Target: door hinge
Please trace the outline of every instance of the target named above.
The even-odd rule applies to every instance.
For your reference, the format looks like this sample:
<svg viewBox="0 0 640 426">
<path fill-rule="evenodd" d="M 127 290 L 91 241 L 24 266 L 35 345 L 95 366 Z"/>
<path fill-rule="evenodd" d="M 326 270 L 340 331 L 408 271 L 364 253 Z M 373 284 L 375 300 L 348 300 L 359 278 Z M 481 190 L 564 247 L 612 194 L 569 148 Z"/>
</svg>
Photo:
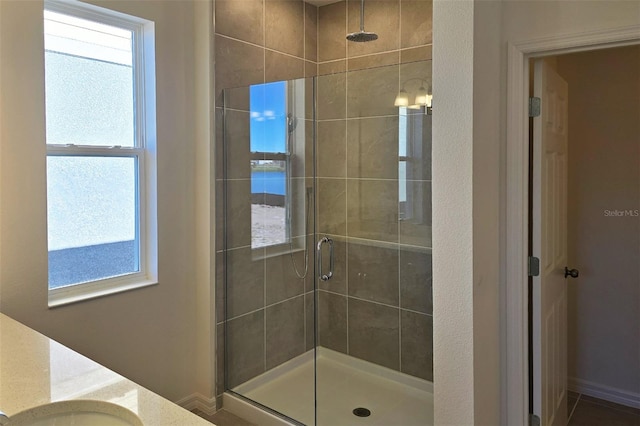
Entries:
<svg viewBox="0 0 640 426">
<path fill-rule="evenodd" d="M 540 426 L 541 424 L 540 417 L 532 413 L 530 413 L 529 418 L 529 425 L 532 426 Z"/>
<path fill-rule="evenodd" d="M 529 117 L 532 117 L 531 118 L 540 116 L 541 100 L 540 98 L 536 97 L 530 97 L 528 101 L 528 105 Z"/>
<path fill-rule="evenodd" d="M 539 258 L 531 256 L 529 256 L 528 259 L 528 276 L 531 277 L 539 276 L 540 270 L 540 263 Z"/>
</svg>

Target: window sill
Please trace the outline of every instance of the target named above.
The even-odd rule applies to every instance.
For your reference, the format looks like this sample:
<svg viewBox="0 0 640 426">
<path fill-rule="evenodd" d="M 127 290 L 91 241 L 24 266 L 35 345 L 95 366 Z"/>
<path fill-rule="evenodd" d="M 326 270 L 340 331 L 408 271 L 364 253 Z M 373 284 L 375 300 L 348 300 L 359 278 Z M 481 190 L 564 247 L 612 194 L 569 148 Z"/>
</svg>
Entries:
<svg viewBox="0 0 640 426">
<path fill-rule="evenodd" d="M 54 308 L 111 295 L 158 284 L 157 280 L 151 280 L 147 279 L 139 281 L 124 280 L 120 278 L 106 284 L 105 281 L 101 281 L 64 287 L 57 289 L 49 290 L 48 308 Z"/>
<path fill-rule="evenodd" d="M 265 246 L 257 248 L 252 248 L 252 260 L 258 260 L 267 259 L 277 257 L 284 255 L 293 254 L 304 251 L 304 247 L 299 245 L 292 248 L 291 249 L 288 243 L 281 244 L 269 246 Z"/>
</svg>

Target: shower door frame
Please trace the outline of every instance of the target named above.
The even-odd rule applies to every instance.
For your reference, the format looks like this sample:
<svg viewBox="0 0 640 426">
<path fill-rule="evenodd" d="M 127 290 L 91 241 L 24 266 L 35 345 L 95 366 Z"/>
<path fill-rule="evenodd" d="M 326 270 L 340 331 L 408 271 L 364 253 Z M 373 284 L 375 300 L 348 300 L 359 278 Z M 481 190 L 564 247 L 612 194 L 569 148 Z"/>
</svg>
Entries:
<svg viewBox="0 0 640 426">
<path fill-rule="evenodd" d="M 301 161 L 306 164 L 306 155 L 312 155 L 312 171 L 311 177 L 305 172 L 302 177 L 306 181 L 310 181 L 313 185 L 310 197 L 305 183 L 304 200 L 309 203 L 306 207 L 313 222 L 312 237 L 308 237 L 309 231 L 306 225 L 302 225 L 306 231 L 303 246 L 293 248 L 294 251 L 307 250 L 314 252 L 308 255 L 313 258 L 309 262 L 307 276 L 313 278 L 313 343 L 314 381 L 313 386 L 314 398 L 312 402 L 314 414 L 314 424 L 317 424 L 316 393 L 315 377 L 317 353 L 317 272 L 316 251 L 309 248 L 308 239 L 312 239 L 311 247 L 315 247 L 315 240 L 317 235 L 316 204 L 316 134 L 317 130 L 316 113 L 316 82 L 317 76 L 282 81 L 287 83 L 286 105 L 287 111 L 290 103 L 290 83 L 312 79 L 312 120 L 313 124 L 312 141 L 312 149 L 310 154 L 305 151 L 305 158 Z M 288 425 L 307 426 L 284 413 L 233 390 L 229 385 L 229 371 L 228 367 L 229 349 L 227 341 L 229 335 L 227 296 L 224 302 L 224 376 L 224 390 L 224 407 L 228 404 L 236 408 L 241 412 L 246 412 L 247 407 L 251 406 L 261 409 L 263 414 L 251 416 L 256 420 L 272 423 L 277 420 L 284 426 Z M 243 86 L 235 88 L 227 88 L 222 90 L 222 159 L 222 202 L 223 206 L 222 225 L 223 231 L 222 246 L 223 280 L 224 292 L 228 295 L 228 250 L 229 252 L 227 219 L 228 193 L 228 148 L 226 139 L 227 131 L 227 115 L 225 93 L 229 90 L 238 89 L 251 86 Z M 270 246 L 250 248 L 254 250 L 264 249 L 266 257 L 283 255 L 290 250 L 288 246 L 291 239 L 289 221 L 293 220 L 289 208 L 293 203 L 288 196 L 285 202 L 287 227 L 286 236 L 287 241 Z M 291 161 L 291 153 L 279 154 L 287 164 L 285 180 L 290 181 Z M 303 221 L 308 224 L 309 219 L 303 212 Z M 288 139 L 285 143 L 287 152 L 290 148 Z M 302 294 L 304 303 L 306 289 Z M 307 121 L 306 115 L 302 120 Z M 261 83 L 267 84 L 272 82 Z"/>
</svg>

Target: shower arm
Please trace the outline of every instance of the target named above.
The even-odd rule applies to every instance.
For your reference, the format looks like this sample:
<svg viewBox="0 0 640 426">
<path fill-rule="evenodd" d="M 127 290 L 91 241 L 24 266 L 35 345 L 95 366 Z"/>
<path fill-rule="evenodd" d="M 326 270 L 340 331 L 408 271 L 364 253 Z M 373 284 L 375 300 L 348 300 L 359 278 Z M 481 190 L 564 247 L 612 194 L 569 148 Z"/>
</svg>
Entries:
<svg viewBox="0 0 640 426">
<path fill-rule="evenodd" d="M 347 34 L 347 40 L 355 42 L 364 42 L 373 41 L 378 39 L 378 34 L 371 32 L 365 32 L 365 19 L 364 6 L 365 0 L 361 0 L 360 11 L 360 31 L 358 32 Z"/>
</svg>

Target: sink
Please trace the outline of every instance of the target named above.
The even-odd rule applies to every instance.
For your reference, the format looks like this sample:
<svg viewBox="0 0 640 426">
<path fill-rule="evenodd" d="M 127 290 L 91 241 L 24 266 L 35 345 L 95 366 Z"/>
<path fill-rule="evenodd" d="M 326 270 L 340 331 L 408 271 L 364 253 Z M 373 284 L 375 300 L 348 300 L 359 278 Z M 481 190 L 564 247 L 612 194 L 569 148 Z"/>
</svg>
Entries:
<svg viewBox="0 0 640 426">
<path fill-rule="evenodd" d="M 121 406 L 109 402 L 93 400 L 70 400 L 51 403 L 34 407 L 18 413 L 5 420 L 0 419 L 0 426 L 43 426 L 66 425 L 119 426 L 143 426 L 142 422 L 136 414 Z"/>
</svg>

